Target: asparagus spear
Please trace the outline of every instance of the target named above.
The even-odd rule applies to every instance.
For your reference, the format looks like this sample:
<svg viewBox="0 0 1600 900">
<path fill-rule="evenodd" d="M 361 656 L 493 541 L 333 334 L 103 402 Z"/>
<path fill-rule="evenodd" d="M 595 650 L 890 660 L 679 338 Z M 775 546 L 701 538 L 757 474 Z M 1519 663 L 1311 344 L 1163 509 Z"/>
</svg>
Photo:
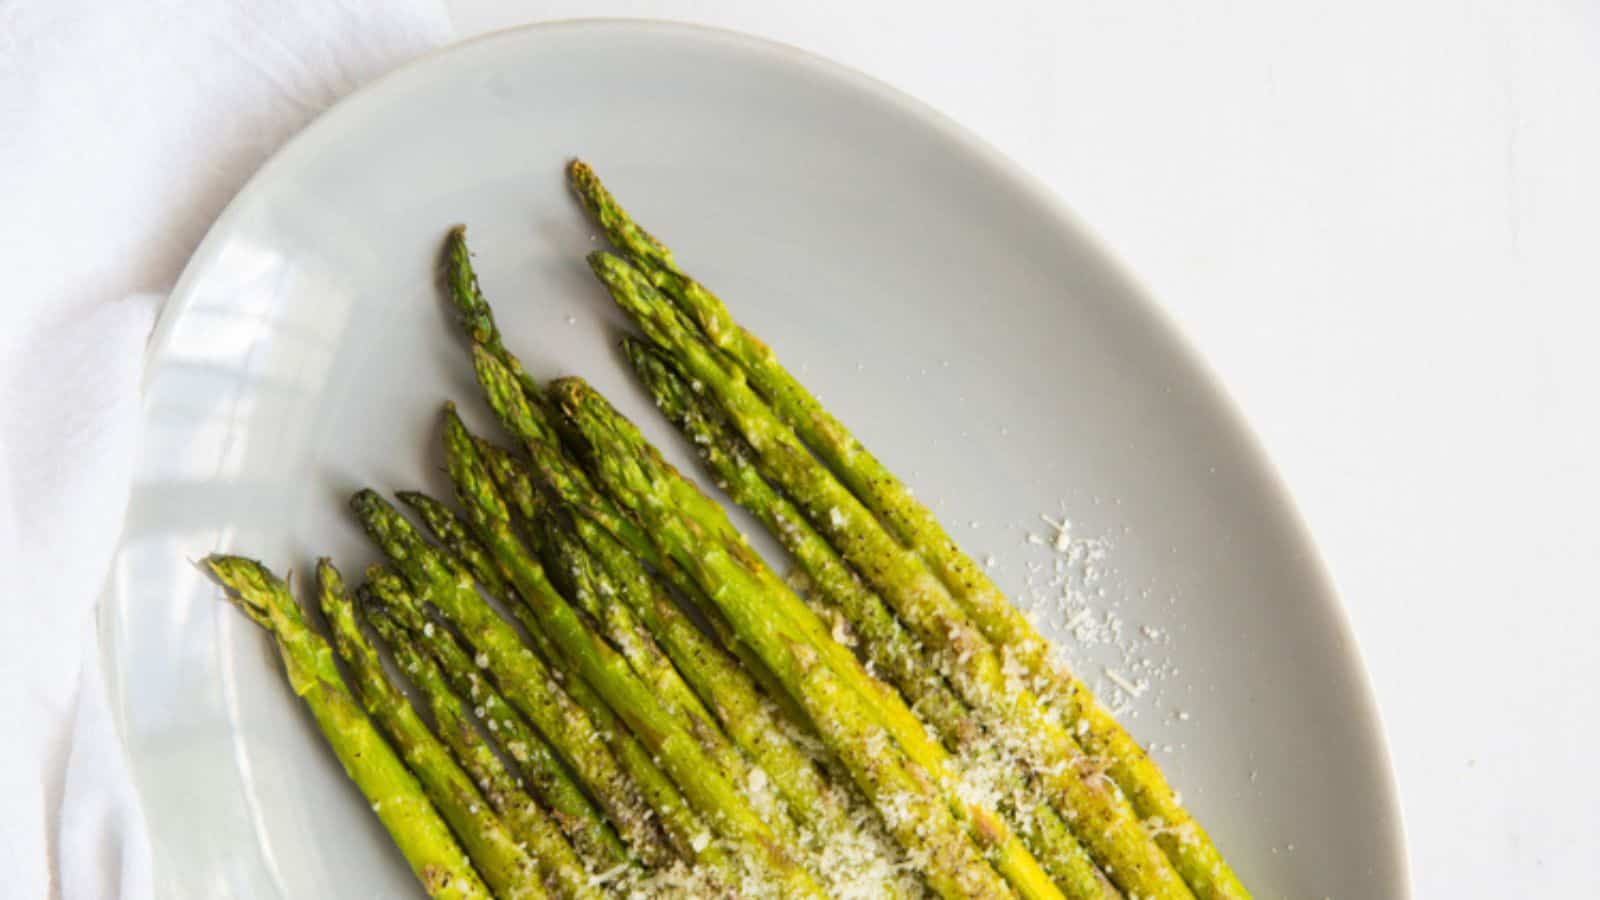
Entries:
<svg viewBox="0 0 1600 900">
<path fill-rule="evenodd" d="M 595 634 L 548 580 L 544 572 L 512 530 L 510 514 L 479 459 L 474 443 L 452 408 L 446 408 L 444 429 L 448 467 L 459 497 L 503 573 L 526 604 L 533 607 L 546 634 L 556 643 L 566 659 L 653 752 L 658 761 L 721 837 L 755 860 L 786 893 L 796 896 L 823 895 L 796 859 L 798 848 L 785 845 L 727 777 L 714 759 L 638 677 L 621 656 Z"/>
<path fill-rule="evenodd" d="M 584 515 L 602 524 L 633 552 L 640 554 L 701 611 L 726 642 L 730 632 L 713 605 L 703 600 L 697 587 L 674 566 L 659 559 L 649 539 L 629 516 L 623 515 L 607 497 L 594 491 L 585 472 L 566 457 L 545 405 L 539 384 L 526 371 L 518 358 L 506 348 L 490 307 L 480 288 L 471 263 L 463 226 L 456 226 L 447 237 L 444 258 L 445 279 L 458 322 L 472 341 L 475 367 L 480 368 L 488 361 L 507 370 L 523 395 L 525 416 L 506 424 L 525 445 L 540 469 L 540 478 L 548 488 L 571 504 L 583 505 Z M 737 643 L 727 642 L 753 676 L 770 689 L 777 685 L 772 675 Z M 795 725 L 804 727 L 798 716 L 791 711 Z M 782 697 L 782 690 L 772 690 L 773 696 Z"/>
<path fill-rule="evenodd" d="M 542 803 L 551 813 L 589 869 L 598 873 L 632 861 L 619 838 L 558 759 L 554 748 L 523 719 L 473 661 L 470 654 L 447 629 L 437 626 L 430 628 L 424 612 L 417 609 L 400 576 L 390 570 L 375 566 L 366 573 L 374 594 L 390 614 L 432 658 L 455 694 L 472 699 L 483 719 L 517 767 L 517 771 L 535 799 Z"/>
<path fill-rule="evenodd" d="M 642 531 L 604 495 L 595 491 L 587 478 L 560 446 L 532 437 L 525 442 L 543 485 L 578 519 L 597 522 L 627 548 L 647 562 L 662 569 L 664 577 L 691 602 L 717 633 L 732 644 L 731 634 L 717 610 L 701 597 L 702 592 L 669 560 L 662 559 Z M 535 483 L 529 468 L 510 452 L 486 440 L 474 436 L 474 444 L 494 484 L 513 511 L 514 527 L 527 541 L 542 551 L 546 543 L 543 521 L 554 513 Z M 514 433 L 527 434 L 530 428 L 545 429 L 543 414 L 530 400 L 519 403 L 519 409 L 530 415 L 504 420 Z M 476 364 L 492 366 L 510 375 L 509 371 L 481 349 L 474 352 Z M 745 665 L 759 664 L 758 660 L 740 656 Z M 517 396 L 526 399 L 526 394 L 518 389 Z"/>
<path fill-rule="evenodd" d="M 735 470 L 718 470 L 751 491 L 760 491 L 768 502 L 750 507 L 762 519 L 785 518 L 779 510 L 789 510 L 781 529 L 774 529 L 781 540 L 797 551 L 806 562 L 818 565 L 812 570 L 837 592 L 851 591 L 842 598 L 852 610 L 877 613 L 880 631 L 899 632 L 898 623 L 884 610 L 880 600 L 860 586 L 857 579 L 787 501 L 770 488 L 741 456 L 742 466 Z M 1116 893 L 1057 816 L 1047 805 L 1033 803 L 1022 809 L 1014 792 L 1006 791 L 999 799 L 1012 821 L 1018 823 L 1033 852 L 1065 892 L 1077 897 L 1102 897 Z M 952 744 L 963 743 L 969 756 L 993 754 L 992 741 L 977 742 L 977 729 L 958 700 L 951 697 L 946 703 L 933 705 L 933 709 L 959 718 L 952 722 L 932 722 Z M 899 669 L 913 688 L 927 684 L 925 662 L 908 654 L 915 642 L 907 637 Z M 698 448 L 731 461 L 734 454 L 722 454 L 709 433 L 695 433 L 690 436 Z M 1006 766 L 1010 771 L 1006 779 L 990 778 L 997 783 L 1026 784 L 1030 777 L 1012 761 Z M 931 748 L 921 759 L 930 761 L 943 758 Z M 644 349 L 636 343 L 629 349 L 636 353 Z M 635 355 L 636 363 L 646 363 L 645 357 Z M 688 399 L 687 385 L 684 391 L 678 396 Z M 891 660 L 887 668 L 897 668 Z M 656 374 L 666 375 L 664 367 Z"/>
<path fill-rule="evenodd" d="M 434 737 L 402 692 L 389 680 L 376 651 L 361 629 L 340 575 L 326 558 L 317 564 L 318 600 L 334 634 L 333 644 L 353 673 L 358 693 L 371 716 L 378 720 L 390 735 L 436 805 L 462 841 L 471 859 L 497 897 L 541 898 L 546 896 L 534 860 L 520 848 L 517 839 L 497 816 L 467 774 L 453 760 L 448 750 Z"/>
<path fill-rule="evenodd" d="M 660 410 L 683 431 L 724 490 L 740 505 L 751 511 L 794 556 L 816 590 L 812 594 L 825 599 L 828 612 L 847 620 L 861 640 L 873 665 L 899 687 L 914 708 L 944 734 L 951 749 L 975 741 L 980 730 L 938 672 L 928 664 L 924 650 L 820 535 L 808 524 L 802 513 L 765 481 L 748 458 L 748 448 L 716 411 L 695 397 L 688 384 L 659 350 L 630 336 L 623 341 L 624 351 Z"/>
<path fill-rule="evenodd" d="M 654 642 L 666 642 L 666 653 L 690 683 L 700 703 L 681 698 L 687 709 L 711 705 L 739 745 L 763 767 L 771 763 L 796 810 L 809 807 L 835 825 L 842 825 L 844 819 L 823 783 L 815 778 L 810 762 L 784 733 L 795 729 L 765 704 L 750 677 L 676 607 L 633 553 L 671 571 L 673 586 L 684 593 L 702 594 L 676 565 L 662 557 L 637 528 L 623 528 L 617 536 L 581 512 L 601 510 L 597 522 L 625 519 L 605 495 L 598 494 L 561 448 L 529 440 L 543 471 L 568 467 L 580 477 L 566 481 L 557 498 L 566 509 L 552 508 L 542 500 L 524 463 L 487 440 L 473 440 L 494 482 L 521 525 L 541 521 L 533 536 L 544 547 L 548 542 L 541 535 L 553 524 L 579 536 L 571 551 L 605 558 L 602 594 L 621 596 L 624 606 L 602 612 L 586 609 L 594 618 L 617 617 L 624 631 L 646 631 Z M 718 618 L 712 624 L 726 633 L 726 624 L 712 607 L 700 611 Z M 619 645 L 630 640 L 623 636 L 612 636 Z M 621 541 L 635 541 L 634 549 Z"/>
<path fill-rule="evenodd" d="M 724 368 L 704 342 L 688 330 L 680 314 L 642 274 L 618 257 L 598 252 L 590 256 L 591 265 L 618 303 L 711 394 L 749 443 L 764 474 L 791 495 L 810 520 L 885 599 L 934 654 L 940 670 L 965 701 L 1032 761 L 1034 773 L 1095 860 L 1126 893 L 1177 900 L 1193 896 L 1118 790 L 1026 685 L 1008 678 L 1000 655 L 918 557 L 902 546 L 812 454 L 747 385 L 741 370 Z"/>
<path fill-rule="evenodd" d="M 572 464 L 561 450 L 560 437 L 551 424 L 543 399 L 541 385 L 526 372 L 519 359 L 506 348 L 489 304 L 481 292 L 466 243 L 464 226 L 457 226 L 448 234 L 444 257 L 445 279 L 458 322 L 472 342 L 474 357 L 486 356 L 505 369 L 524 395 L 529 414 L 519 421 L 513 433 L 528 446 L 531 454 L 545 463 L 540 475 L 558 495 L 570 497 L 596 496 L 583 469 Z M 608 530 L 627 535 L 629 546 L 648 546 L 648 541 L 635 524 L 602 498 L 601 505 L 588 512 L 594 516 L 604 517 Z"/>
<path fill-rule="evenodd" d="M 800 847 L 802 838 L 784 799 L 768 791 L 769 775 L 744 756 L 688 684 L 651 634 L 619 598 L 621 590 L 562 519 L 562 513 L 550 512 L 541 520 L 547 569 L 558 581 L 563 592 L 595 621 L 606 623 L 606 633 L 637 676 L 696 740 L 721 773 L 741 791 L 781 840 Z"/>
<path fill-rule="evenodd" d="M 695 688 L 711 705 L 727 733 L 757 762 L 804 831 L 805 844 L 819 854 L 819 873 L 828 891 L 847 890 L 874 879 L 876 896 L 887 898 L 917 894 L 915 887 L 880 875 L 883 867 L 894 868 L 904 858 L 891 837 L 880 828 L 869 805 L 849 790 L 847 772 L 839 785 L 820 771 L 815 757 L 826 752 L 810 735 L 803 746 L 788 718 L 758 691 L 752 677 L 690 621 L 666 592 L 618 542 L 591 521 L 574 517 L 570 525 L 617 582 L 622 601 L 635 606 L 654 633 L 661 635 L 668 651 Z M 868 820 L 868 828 L 861 825 L 863 814 Z"/>
<path fill-rule="evenodd" d="M 1050 701 L 1061 706 L 1067 726 L 1080 736 L 1089 753 L 1110 760 L 1109 774 L 1128 795 L 1137 813 L 1156 827 L 1159 842 L 1193 892 L 1200 898 L 1247 898 L 1249 893 L 1205 833 L 1180 803 L 1157 766 L 1076 677 L 1051 655 L 1048 643 L 984 572 L 947 534 L 930 510 L 789 372 L 766 345 L 735 322 L 721 300 L 678 267 L 669 250 L 632 221 L 587 165 L 574 159 L 569 168 L 569 177 L 585 207 L 596 217 L 609 238 L 697 325 L 700 334 L 741 370 L 774 411 L 887 526 L 892 533 L 924 559 L 991 643 L 1004 649 L 1034 676 L 1050 685 Z"/>
<path fill-rule="evenodd" d="M 624 418 L 579 380 L 565 378 L 551 386 L 556 405 L 567 418 L 592 470 L 612 496 L 639 516 L 654 541 L 704 587 L 746 643 L 756 651 L 815 722 L 823 736 L 879 810 L 891 832 L 913 856 L 926 862 L 925 876 L 933 889 L 949 896 L 982 893 L 1004 896 L 1011 891 L 983 861 L 971 839 L 984 840 L 999 871 L 1022 896 L 1061 897 L 1039 865 L 991 811 L 961 799 L 935 745 L 896 694 L 871 678 L 849 652 L 831 640 L 821 622 L 741 540 L 719 507 L 677 474 Z"/>
<path fill-rule="evenodd" d="M 640 792 L 660 825 L 659 839 L 683 860 L 736 874 L 736 867 L 719 844 L 701 839 L 709 832 L 672 782 L 654 763 L 650 754 L 595 691 L 582 678 L 564 678 L 565 691 L 588 716 Z M 487 551 L 454 514 L 438 504 L 425 522 L 447 549 L 444 554 L 452 567 L 465 568 L 491 595 L 501 600 L 524 628 L 537 655 L 544 660 L 560 661 L 561 653 L 545 633 L 536 615 L 507 583 Z"/>
<path fill-rule="evenodd" d="M 539 383 L 528 374 L 517 357 L 506 348 L 491 307 L 480 288 L 465 239 L 465 226 L 457 226 L 447 235 L 443 264 L 448 292 L 460 326 L 473 343 L 474 367 L 481 367 L 488 360 L 505 369 L 523 394 L 525 415 L 507 425 L 527 449 L 540 468 L 541 480 L 558 496 L 570 503 L 594 503 L 585 514 L 601 522 L 635 553 L 645 553 L 653 566 L 658 563 L 651 543 L 630 518 L 620 513 L 609 499 L 594 491 L 584 470 L 573 464 L 562 450 L 560 438 L 551 423 Z M 491 464 L 501 461 L 491 449 L 486 455 Z"/>
<path fill-rule="evenodd" d="M 365 584 L 356 592 L 364 617 L 391 650 L 397 662 L 427 699 L 435 723 L 434 734 L 444 742 L 513 835 L 533 858 L 548 891 L 571 900 L 597 900 L 602 895 L 589 884 L 589 875 L 557 826 L 519 785 L 518 779 L 479 732 L 465 701 L 450 688 L 442 671 L 389 611 L 378 605 Z"/>
<path fill-rule="evenodd" d="M 683 431 L 726 491 L 739 504 L 752 512 L 798 560 L 825 608 L 850 622 L 874 665 L 894 683 L 953 751 L 983 752 L 981 728 L 931 664 L 923 648 L 794 507 L 759 475 L 741 438 L 710 405 L 695 397 L 689 385 L 661 352 L 634 338 L 624 339 L 624 350 L 661 411 Z M 1062 891 L 1072 897 L 1104 897 L 1107 881 L 1056 813 L 1044 804 L 1028 804 L 1032 809 L 1011 811 L 1008 815 Z M 1027 784 L 1028 775 L 1018 767 L 1011 777 L 1019 784 Z"/>
<path fill-rule="evenodd" d="M 456 226 L 447 236 L 443 264 L 448 292 L 460 326 L 474 344 L 474 358 L 486 357 L 507 369 L 524 394 L 529 415 L 510 426 L 541 466 L 541 479 L 555 493 L 573 503 L 594 503 L 584 513 L 602 524 L 634 552 L 644 554 L 653 566 L 659 563 L 648 538 L 604 496 L 594 492 L 583 470 L 573 465 L 561 450 L 559 437 L 551 425 L 539 386 L 507 348 L 471 264 L 463 226 Z M 712 604 L 704 600 L 688 578 L 671 565 L 659 567 L 664 575 L 687 600 L 696 606 L 750 672 L 778 700 L 794 726 L 806 731 L 803 718 L 777 687 L 774 677 L 741 645 L 727 640 L 730 631 Z"/>
<path fill-rule="evenodd" d="M 595 490 L 586 473 L 564 452 L 541 395 L 528 396 L 515 369 L 502 362 L 485 344 L 474 346 L 474 366 L 489 403 L 508 430 L 523 442 L 545 488 L 578 515 L 579 520 L 596 523 L 626 549 L 652 567 L 700 613 L 747 672 L 778 705 L 784 731 L 804 734 L 814 730 L 767 669 L 744 645 L 733 638 L 731 628 L 700 588 L 675 563 L 662 557 L 634 520 L 617 508 L 610 498 Z M 523 518 L 530 520 L 539 517 L 537 493 L 520 463 L 487 441 L 478 443 L 496 481 Z M 707 703 L 716 703 L 702 694 Z"/>
<path fill-rule="evenodd" d="M 622 602 L 631 606 L 665 645 L 668 653 L 738 745 L 761 766 L 798 820 L 824 842 L 852 830 L 843 796 L 819 771 L 806 750 L 796 741 L 784 716 L 763 696 L 749 674 L 734 659 L 700 631 L 636 559 L 592 521 L 574 516 L 569 525 L 614 579 Z"/>
<path fill-rule="evenodd" d="M 472 271 L 462 232 L 456 231 L 446 251 L 452 299 L 470 336 L 475 340 L 474 356 L 479 378 L 503 422 L 522 440 L 535 460 L 545 485 L 581 513 L 580 522 L 599 524 L 616 541 L 657 568 L 683 596 L 695 600 L 708 620 L 727 638 L 732 629 L 694 581 L 673 560 L 662 558 L 632 518 L 621 513 L 609 498 L 592 490 L 587 475 L 564 455 L 557 434 L 549 422 L 543 400 L 516 358 L 506 350 Z M 784 690 L 776 675 L 742 642 L 728 641 L 728 646 L 743 661 L 745 668 L 786 711 L 789 727 L 784 732 L 814 730 L 807 716 Z M 741 715 L 741 721 L 761 734 L 760 719 Z M 786 770 L 803 780 L 805 769 L 791 763 Z M 496 388 L 509 389 L 496 404 Z M 774 773 L 786 771 L 782 764 L 770 767 Z M 764 729 L 767 735 L 778 736 L 779 729 Z"/>
<path fill-rule="evenodd" d="M 636 651 L 646 662 L 633 666 L 661 697 L 675 697 L 690 714 L 686 723 L 736 785 L 745 784 L 749 800 L 782 839 L 817 853 L 811 866 L 827 887 L 859 887 L 863 876 L 874 876 L 876 895 L 886 898 L 904 896 L 906 891 L 873 868 L 897 855 L 887 845 L 887 836 L 876 830 L 853 828 L 833 788 L 820 777 L 811 762 L 778 727 L 764 706 L 756 706 L 771 731 L 750 735 L 749 722 L 741 722 L 724 712 L 720 718 L 748 737 L 744 744 L 768 759 L 776 758 L 782 778 L 770 777 L 767 769 L 749 764 L 680 678 L 677 670 L 653 643 Z M 579 522 L 569 515 L 552 511 L 543 516 L 551 572 L 571 572 L 571 593 L 591 615 L 623 615 L 622 639 L 638 625 L 629 608 L 635 602 L 647 613 L 658 610 L 677 616 L 681 625 L 704 641 L 704 635 L 678 613 L 670 597 L 650 594 L 650 580 L 638 563 L 602 534 L 631 577 L 615 578 L 578 537 Z M 705 679 L 708 696 L 731 696 L 745 676 L 732 661 L 722 657 L 728 663 L 727 682 Z M 703 658 L 680 654 L 689 671 L 705 668 Z M 758 701 L 750 681 L 743 680 L 749 698 L 737 697 L 735 702 Z M 721 654 L 713 644 L 699 644 L 710 653 Z M 637 591 L 645 596 L 631 600 L 625 598 Z M 808 825 L 808 831 L 796 831 L 795 824 Z M 592 522 L 580 523 L 597 531 Z M 830 866 L 822 866 L 832 852 Z"/>
<path fill-rule="evenodd" d="M 491 894 L 417 780 L 358 705 L 335 665 L 333 650 L 307 621 L 286 585 L 257 561 L 235 556 L 213 555 L 204 560 L 205 568 L 228 589 L 227 599 L 273 636 L 293 691 L 304 700 L 344 769 L 371 806 L 429 896 L 443 900 L 487 899 Z"/>
<path fill-rule="evenodd" d="M 843 800 L 817 769 L 808 755 L 789 734 L 792 729 L 761 695 L 749 674 L 687 617 L 643 565 L 616 537 L 588 517 L 544 512 L 577 537 L 584 549 L 598 560 L 615 596 L 637 617 L 732 738 L 769 775 L 794 816 L 824 840 L 852 829 Z M 496 484 L 514 510 L 524 517 L 538 516 L 535 491 L 521 463 L 499 449 L 480 441 L 477 445 Z M 606 501 L 591 491 L 582 505 L 590 509 Z"/>
<path fill-rule="evenodd" d="M 491 308 L 482 293 L 476 273 L 471 265 L 470 252 L 465 239 L 465 225 L 456 225 L 448 232 L 443 257 L 443 265 L 448 293 L 457 314 L 457 322 L 475 346 L 482 347 L 513 372 L 516 379 L 531 396 L 538 396 L 540 389 L 538 382 L 524 370 L 519 360 L 505 347 Z"/>
<path fill-rule="evenodd" d="M 674 853 L 655 824 L 639 785 L 620 767 L 612 745 L 587 710 L 576 704 L 540 657 L 523 645 L 521 638 L 476 592 L 471 574 L 422 540 L 408 522 L 377 493 L 363 489 L 352 498 L 352 506 L 368 534 L 405 577 L 419 603 L 434 605 L 485 659 L 503 694 L 546 737 L 620 832 L 628 846 L 647 866 L 666 866 Z"/>
<path fill-rule="evenodd" d="M 605 496 L 594 490 L 586 474 L 570 460 L 562 448 L 538 438 L 529 438 L 525 444 L 540 471 L 540 480 L 549 491 L 582 521 L 598 523 L 629 551 L 661 570 L 664 578 L 689 601 L 757 681 L 771 691 L 775 683 L 760 662 L 735 642 L 725 621 L 696 585 L 671 561 L 662 559 L 642 531 Z M 527 466 L 507 450 L 474 435 L 473 442 L 494 483 L 513 512 L 514 530 L 542 554 L 546 543 L 542 521 L 552 513 Z M 531 415 L 516 423 L 508 422 L 514 429 L 534 425 L 541 430 L 549 427 L 530 400 L 519 407 Z M 803 714 L 790 710 L 785 697 L 780 697 L 780 704 L 789 713 L 783 727 L 792 732 L 798 727 L 803 731 Z M 480 347 L 474 350 L 476 362 L 509 372 Z M 517 396 L 527 397 L 520 389 Z"/>
<path fill-rule="evenodd" d="M 637 553 L 651 547 L 650 542 L 629 517 L 622 515 L 608 499 L 594 491 L 581 467 L 573 465 L 562 450 L 559 436 L 552 426 L 539 383 L 528 374 L 518 358 L 506 348 L 490 306 L 480 288 L 465 239 L 465 227 L 457 225 L 447 235 L 443 263 L 449 296 L 457 314 L 457 321 L 472 342 L 475 367 L 488 360 L 505 369 L 519 387 L 527 414 L 515 423 L 507 423 L 535 460 L 541 462 L 541 479 L 554 493 L 572 503 L 584 498 L 596 501 L 596 505 L 584 512 L 600 521 Z M 491 463 L 500 461 L 492 451 L 487 452 Z"/>
</svg>

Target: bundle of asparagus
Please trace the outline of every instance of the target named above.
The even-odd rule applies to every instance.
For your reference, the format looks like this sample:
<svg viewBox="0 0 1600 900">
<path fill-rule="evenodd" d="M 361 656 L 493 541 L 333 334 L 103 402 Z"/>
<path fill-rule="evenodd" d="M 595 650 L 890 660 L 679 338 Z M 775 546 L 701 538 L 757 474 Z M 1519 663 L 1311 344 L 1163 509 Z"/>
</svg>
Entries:
<svg viewBox="0 0 1600 900">
<path fill-rule="evenodd" d="M 576 193 L 618 251 L 591 254 L 591 268 L 643 335 L 624 339 L 626 357 L 661 411 L 692 441 L 718 485 L 776 536 L 810 582 L 804 597 L 754 552 L 718 504 L 674 469 L 604 397 L 576 377 L 541 385 L 506 346 L 457 227 L 445 242 L 445 279 L 485 400 L 518 447 L 512 451 L 474 434 L 447 403 L 442 428 L 448 475 L 461 511 L 418 491 L 398 494 L 425 527 L 421 531 L 376 491 L 358 491 L 351 507 L 384 558 L 350 594 L 330 562 L 317 565 L 317 597 L 334 639 L 322 639 L 281 582 L 255 561 L 217 555 L 205 563 L 245 612 L 275 635 L 292 685 L 430 895 L 587 898 L 595 896 L 1241 898 L 1249 895 L 1149 759 L 928 512 L 660 243 L 632 221 L 587 166 L 575 161 L 568 171 Z M 352 691 L 334 664 L 335 648 L 351 673 Z"/>
</svg>

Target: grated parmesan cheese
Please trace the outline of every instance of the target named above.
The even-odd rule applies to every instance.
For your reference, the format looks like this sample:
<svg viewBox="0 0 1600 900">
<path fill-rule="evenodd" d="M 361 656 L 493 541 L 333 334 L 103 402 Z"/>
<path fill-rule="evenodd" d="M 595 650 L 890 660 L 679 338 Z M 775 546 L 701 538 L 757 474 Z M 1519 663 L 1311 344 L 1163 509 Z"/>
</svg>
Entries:
<svg viewBox="0 0 1600 900">
<path fill-rule="evenodd" d="M 1103 671 L 1110 681 L 1133 698 L 1137 698 L 1146 690 L 1147 685 L 1133 683 L 1116 670 L 1109 667 L 1104 667 Z"/>
</svg>

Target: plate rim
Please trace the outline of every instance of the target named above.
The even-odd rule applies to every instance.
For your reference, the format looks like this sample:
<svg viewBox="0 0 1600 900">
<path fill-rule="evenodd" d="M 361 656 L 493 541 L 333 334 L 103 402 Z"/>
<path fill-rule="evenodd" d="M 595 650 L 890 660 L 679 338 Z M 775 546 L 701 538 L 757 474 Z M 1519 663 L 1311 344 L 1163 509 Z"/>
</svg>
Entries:
<svg viewBox="0 0 1600 900">
<path fill-rule="evenodd" d="M 168 293 L 145 344 L 141 364 L 141 423 L 149 412 L 144 397 L 176 325 L 194 303 L 197 283 L 206 275 L 241 210 L 299 150 L 351 110 L 383 101 L 396 85 L 480 44 L 522 41 L 559 32 L 594 31 L 631 32 L 643 35 L 674 33 L 722 42 L 775 58 L 787 65 L 812 70 L 890 105 L 956 145 L 1039 205 L 1062 230 L 1070 233 L 1109 275 L 1199 379 L 1220 415 L 1242 440 L 1285 517 L 1289 537 L 1300 553 L 1316 586 L 1328 599 L 1338 631 L 1332 641 L 1357 676 L 1358 705 L 1367 713 L 1362 730 L 1381 764 L 1374 777 L 1388 813 L 1385 843 L 1393 857 L 1396 897 L 1414 897 L 1414 879 L 1393 757 L 1381 709 L 1343 597 L 1285 478 L 1221 378 L 1156 296 L 1055 189 L 974 131 L 912 94 L 857 68 L 779 40 L 730 29 L 689 22 L 639 17 L 578 17 L 511 26 L 439 46 L 401 64 L 328 105 L 284 142 L 247 178 L 205 232 Z M 114 616 L 104 611 L 113 592 L 113 572 L 109 564 L 96 613 L 97 653 L 124 764 L 142 812 L 142 794 L 126 746 L 126 657 L 115 644 Z M 121 553 L 127 535 L 119 534 L 112 561 Z"/>
</svg>

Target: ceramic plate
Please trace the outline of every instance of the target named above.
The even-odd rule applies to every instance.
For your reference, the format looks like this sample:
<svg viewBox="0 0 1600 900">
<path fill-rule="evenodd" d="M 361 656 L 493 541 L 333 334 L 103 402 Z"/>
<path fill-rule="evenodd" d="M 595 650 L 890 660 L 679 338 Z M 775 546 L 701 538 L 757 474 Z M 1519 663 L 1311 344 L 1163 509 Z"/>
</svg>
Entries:
<svg viewBox="0 0 1600 900">
<path fill-rule="evenodd" d="M 303 573 L 323 553 L 353 574 L 374 558 L 344 506 L 356 487 L 443 489 L 435 423 L 442 400 L 457 399 L 477 426 L 492 428 L 433 278 L 444 229 L 463 221 L 510 342 L 537 375 L 582 374 L 610 395 L 688 471 L 698 474 L 682 443 L 633 386 L 615 347 L 622 322 L 582 263 L 598 238 L 564 187 L 563 162 L 585 156 L 626 203 L 918 491 L 1015 599 L 1032 604 L 1086 677 L 1119 706 L 1258 897 L 1403 897 L 1404 860 L 1384 744 L 1349 629 L 1283 489 L 1224 396 L 1159 313 L 1055 198 L 991 149 L 934 112 L 862 76 L 784 47 L 718 32 L 657 24 L 576 23 L 496 34 L 420 60 L 341 103 L 283 149 L 233 202 L 194 256 L 149 347 L 143 453 L 102 626 L 113 693 L 154 840 L 159 897 L 413 897 L 410 876 L 283 681 L 269 641 L 189 565 L 212 550 L 237 550 Z M 1071 523 L 1064 553 L 1041 515 Z"/>
</svg>

